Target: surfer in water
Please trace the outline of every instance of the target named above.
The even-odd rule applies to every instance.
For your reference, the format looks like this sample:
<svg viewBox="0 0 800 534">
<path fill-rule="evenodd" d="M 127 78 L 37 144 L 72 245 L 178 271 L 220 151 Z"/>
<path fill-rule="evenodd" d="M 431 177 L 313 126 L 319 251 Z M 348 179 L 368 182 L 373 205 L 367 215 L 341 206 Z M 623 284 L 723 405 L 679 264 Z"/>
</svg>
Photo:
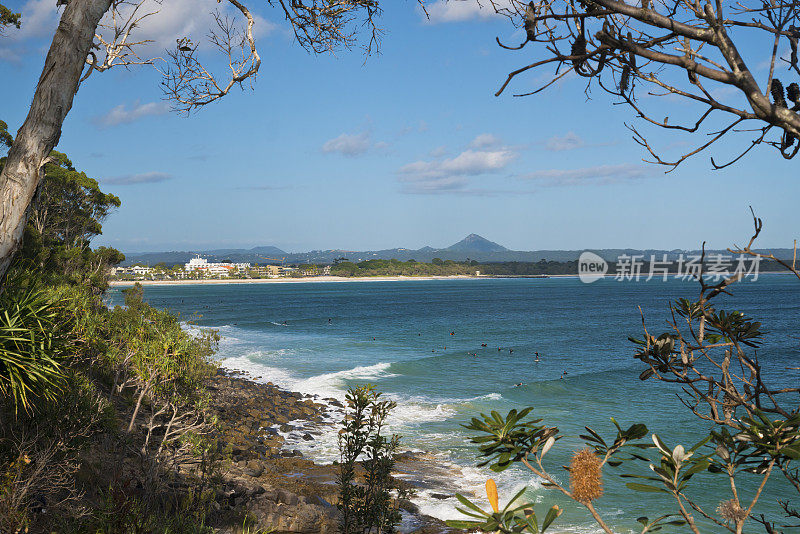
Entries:
<svg viewBox="0 0 800 534">
<path fill-rule="evenodd" d="M 537 352 L 535 352 L 535 362 L 539 362 L 540 361 L 539 357 L 539 353 Z"/>
<path fill-rule="evenodd" d="M 332 324 L 332 320 L 330 317 L 328 320 L 328 324 L 330 325 Z"/>
<path fill-rule="evenodd" d="M 519 383 L 518 383 L 513 386 L 515 388 L 520 387 L 524 384 L 521 382 Z"/>
</svg>

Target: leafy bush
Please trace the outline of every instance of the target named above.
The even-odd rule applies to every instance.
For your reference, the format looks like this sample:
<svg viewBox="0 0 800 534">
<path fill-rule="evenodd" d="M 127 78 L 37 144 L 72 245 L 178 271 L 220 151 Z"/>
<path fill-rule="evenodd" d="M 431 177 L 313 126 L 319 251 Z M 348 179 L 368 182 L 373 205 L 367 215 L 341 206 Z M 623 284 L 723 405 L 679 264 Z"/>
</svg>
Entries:
<svg viewBox="0 0 800 534">
<path fill-rule="evenodd" d="M 341 513 L 341 529 L 344 534 L 391 534 L 401 518 L 396 501 L 391 492 L 397 492 L 399 498 L 405 495 L 396 485 L 391 476 L 394 465 L 394 454 L 399 443 L 399 436 L 395 435 L 388 439 L 382 434 L 387 416 L 396 405 L 393 401 L 380 400 L 381 394 L 375 391 L 373 386 L 350 387 L 346 395 L 347 411 L 338 437 L 341 462 L 338 480 L 340 495 L 338 507 Z"/>
<path fill-rule="evenodd" d="M 14 415 L 10 405 L 0 405 L 0 532 L 19 532 L 29 526 L 39 510 L 48 511 L 43 519 L 79 516 L 87 512 L 80 502 L 82 492 L 75 477 L 80 465 L 80 454 L 98 433 L 115 427 L 113 409 L 102 397 L 91 382 L 83 375 L 67 368 L 57 399 L 37 399 L 35 413 L 24 412 Z"/>
<path fill-rule="evenodd" d="M 62 320 L 59 312 L 64 302 L 53 299 L 51 294 L 35 284 L 27 286 L 12 286 L 0 295 L 0 396 L 13 402 L 16 412 L 20 408 L 26 411 L 34 410 L 33 399 L 38 397 L 53 401 L 61 388 L 64 376 L 62 361 L 66 340 L 63 335 Z"/>
</svg>

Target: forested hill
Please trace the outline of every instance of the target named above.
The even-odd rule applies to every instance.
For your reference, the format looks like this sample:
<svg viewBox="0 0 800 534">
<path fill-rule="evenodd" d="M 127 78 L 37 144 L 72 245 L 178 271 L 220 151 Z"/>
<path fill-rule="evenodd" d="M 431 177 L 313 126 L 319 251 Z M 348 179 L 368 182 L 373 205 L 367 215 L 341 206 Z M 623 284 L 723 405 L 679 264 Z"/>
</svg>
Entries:
<svg viewBox="0 0 800 534">
<path fill-rule="evenodd" d="M 461 261 L 473 260 L 482 263 L 519 262 L 575 262 L 584 250 L 547 250 L 515 251 L 475 234 L 471 234 L 462 240 L 446 248 L 423 247 L 418 249 L 400 248 L 360 251 L 338 249 L 316 250 L 305 252 L 286 252 L 274 246 L 261 246 L 250 249 L 218 249 L 212 250 L 126 253 L 125 265 L 141 264 L 154 265 L 162 262 L 169 266 L 186 262 L 197 253 L 211 261 L 247 262 L 251 263 L 326 264 L 343 261 L 355 263 L 374 259 L 407 261 L 411 260 L 428 263 L 437 258 L 444 260 Z M 680 254 L 689 255 L 700 253 L 695 249 L 679 250 L 614 248 L 591 250 L 611 263 L 624 255 L 640 255 L 648 260 L 652 254 L 659 260 L 666 254 L 668 259 L 675 260 Z M 771 252 L 781 259 L 793 259 L 793 249 L 781 248 L 763 252 Z M 708 250 L 707 254 L 730 254 L 725 250 Z"/>
</svg>

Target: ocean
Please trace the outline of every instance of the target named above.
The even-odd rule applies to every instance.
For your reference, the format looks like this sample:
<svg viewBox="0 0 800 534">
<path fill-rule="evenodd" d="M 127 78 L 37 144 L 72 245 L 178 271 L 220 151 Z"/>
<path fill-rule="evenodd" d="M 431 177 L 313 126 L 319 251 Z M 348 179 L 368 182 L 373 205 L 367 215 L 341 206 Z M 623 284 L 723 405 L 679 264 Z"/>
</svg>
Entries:
<svg viewBox="0 0 800 534">
<path fill-rule="evenodd" d="M 500 474 L 476 466 L 476 447 L 468 442 L 469 433 L 460 425 L 482 412 L 534 406 L 533 414 L 570 436 L 556 443 L 544 462 L 561 482 L 568 483 L 568 475 L 561 467 L 582 444 L 577 438 L 586 424 L 604 436 L 613 436 L 612 415 L 622 426 L 643 422 L 669 445 L 692 445 L 709 429 L 680 403 L 675 386 L 653 381 L 639 381 L 642 364 L 633 358 L 634 348 L 627 336 L 642 337 L 640 305 L 651 334 L 667 331 L 667 302 L 678 297 L 697 297 L 699 285 L 684 280 L 620 281 L 608 278 L 587 285 L 575 278 L 491 279 L 147 286 L 144 299 L 154 306 L 171 309 L 192 325 L 217 328 L 222 336 L 218 358 L 222 366 L 248 371 L 254 378 L 308 394 L 342 399 L 347 386 L 370 383 L 398 404 L 391 417 L 390 430 L 402 436 L 402 449 L 423 452 L 443 469 L 414 498 L 422 511 L 441 518 L 460 518 L 453 498 L 441 498 L 456 491 L 478 496 L 477 502 L 487 507 L 482 487 L 488 477 L 496 478 L 502 503 L 523 487 L 529 487 L 525 496 L 541 514 L 554 503 L 564 509 L 555 531 L 598 532 L 586 510 L 543 487 L 533 474 L 518 466 Z M 769 378 L 779 383 L 797 383 L 798 371 L 786 371 L 800 362 L 800 283 L 792 276 L 762 274 L 757 280 L 735 283 L 732 295 L 718 299 L 717 307 L 744 312 L 762 322 L 768 334 L 758 354 Z M 635 518 L 676 512 L 662 497 L 630 491 L 616 473 L 643 471 L 624 466 L 604 469 L 605 494 L 595 505 L 610 525 L 624 533 L 642 530 Z M 719 502 L 730 498 L 728 487 L 715 477 L 699 474 L 688 491 L 713 515 Z M 338 459 L 333 427 L 313 443 L 287 435 L 289 446 L 322 463 Z M 777 501 L 789 488 L 776 477 L 760 501 L 764 514 L 777 511 Z M 119 287 L 107 294 L 111 305 L 123 302 Z M 703 531 L 714 532 L 720 529 L 700 520 Z M 747 496 L 754 486 L 746 484 L 742 491 Z"/>
</svg>

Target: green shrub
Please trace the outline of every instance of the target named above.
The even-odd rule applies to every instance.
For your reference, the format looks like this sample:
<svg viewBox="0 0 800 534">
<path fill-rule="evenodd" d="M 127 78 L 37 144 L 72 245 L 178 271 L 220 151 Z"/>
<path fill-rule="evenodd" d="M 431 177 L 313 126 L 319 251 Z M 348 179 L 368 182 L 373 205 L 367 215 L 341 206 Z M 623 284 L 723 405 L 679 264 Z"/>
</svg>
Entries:
<svg viewBox="0 0 800 534">
<path fill-rule="evenodd" d="M 338 507 L 341 513 L 341 529 L 344 534 L 392 533 L 401 518 L 396 501 L 392 496 L 392 492 L 397 492 L 401 498 L 405 493 L 398 488 L 391 475 L 394 465 L 394 454 L 399 443 L 399 436 L 395 435 L 388 439 L 382 434 L 387 416 L 396 405 L 393 401 L 380 400 L 381 395 L 371 386 L 350 387 L 346 395 L 348 412 L 343 421 L 343 427 L 339 434 L 340 470 L 338 481 L 340 496 Z M 359 458 L 362 471 L 358 477 Z"/>
<path fill-rule="evenodd" d="M 34 399 L 39 398 L 53 400 L 62 387 L 64 375 L 62 361 L 67 340 L 63 335 L 63 318 L 59 313 L 65 302 L 54 299 L 50 293 L 34 284 L 27 287 L 9 286 L 0 296 L 0 395 L 14 404 L 16 413 L 21 408 L 26 411 L 34 410 Z"/>
</svg>

